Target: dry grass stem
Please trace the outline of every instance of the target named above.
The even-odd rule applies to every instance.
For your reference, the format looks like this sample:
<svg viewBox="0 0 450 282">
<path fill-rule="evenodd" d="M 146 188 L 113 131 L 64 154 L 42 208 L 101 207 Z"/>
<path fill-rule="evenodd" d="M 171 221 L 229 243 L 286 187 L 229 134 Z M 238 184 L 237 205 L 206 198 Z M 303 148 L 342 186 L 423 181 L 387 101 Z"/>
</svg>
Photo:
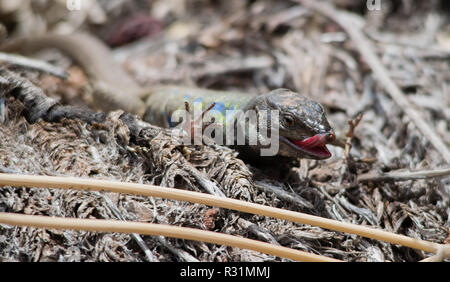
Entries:
<svg viewBox="0 0 450 282">
<path fill-rule="evenodd" d="M 306 224 L 321 227 L 327 229 L 359 235 L 365 237 L 384 241 L 426 251 L 427 252 L 435 253 L 441 248 L 440 244 L 425 241 L 363 226 L 341 222 L 297 212 L 290 211 L 232 199 L 201 193 L 151 185 L 138 184 L 132 183 L 123 183 L 111 181 L 64 177 L 37 176 L 25 175 L 0 174 L 0 185 L 7 186 L 42 187 L 47 188 L 106 191 L 164 198 L 181 201 L 185 201 L 230 209 L 282 219 L 298 223 Z"/>
<path fill-rule="evenodd" d="M 338 262 L 339 260 L 292 249 L 263 242 L 215 232 L 200 230 L 192 228 L 155 224 L 130 222 L 94 219 L 55 218 L 46 216 L 26 215 L 0 212 L 0 222 L 5 224 L 52 229 L 66 229 L 103 232 L 134 233 L 157 236 L 161 236 L 183 239 L 199 241 L 247 249 L 299 261 L 316 262 Z"/>
</svg>

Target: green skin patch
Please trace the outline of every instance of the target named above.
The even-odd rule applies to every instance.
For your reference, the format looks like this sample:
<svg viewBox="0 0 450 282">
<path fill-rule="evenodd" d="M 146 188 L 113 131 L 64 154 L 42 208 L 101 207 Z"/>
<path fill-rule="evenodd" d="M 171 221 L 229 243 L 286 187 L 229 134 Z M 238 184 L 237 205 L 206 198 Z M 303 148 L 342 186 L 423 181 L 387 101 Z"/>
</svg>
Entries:
<svg viewBox="0 0 450 282">
<path fill-rule="evenodd" d="M 215 122 L 222 124 L 226 122 L 226 114 L 228 110 L 228 117 L 236 110 L 242 109 L 255 95 L 236 92 L 227 92 L 192 88 L 188 88 L 173 86 L 162 86 L 153 88 L 146 102 L 147 107 L 144 119 L 153 124 L 163 127 L 173 127 L 171 119 L 172 114 L 176 111 L 185 109 L 185 102 L 189 103 L 191 112 L 201 112 L 214 103 L 216 104 L 207 114 L 214 118 Z"/>
</svg>

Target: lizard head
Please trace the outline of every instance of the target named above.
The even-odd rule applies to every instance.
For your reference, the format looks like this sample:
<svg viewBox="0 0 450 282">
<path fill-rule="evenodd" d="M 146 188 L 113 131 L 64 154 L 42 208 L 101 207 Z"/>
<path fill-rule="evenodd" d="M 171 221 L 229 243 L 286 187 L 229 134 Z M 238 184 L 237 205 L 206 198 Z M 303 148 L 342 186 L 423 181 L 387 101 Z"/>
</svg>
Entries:
<svg viewBox="0 0 450 282">
<path fill-rule="evenodd" d="M 332 156 L 326 145 L 334 140 L 335 136 L 334 132 L 329 123 L 322 105 L 295 92 L 285 89 L 276 89 L 267 94 L 256 97 L 252 104 L 260 110 L 265 110 L 269 112 L 276 109 L 279 113 L 279 150 L 278 155 L 286 157 L 317 159 L 326 159 Z"/>
</svg>

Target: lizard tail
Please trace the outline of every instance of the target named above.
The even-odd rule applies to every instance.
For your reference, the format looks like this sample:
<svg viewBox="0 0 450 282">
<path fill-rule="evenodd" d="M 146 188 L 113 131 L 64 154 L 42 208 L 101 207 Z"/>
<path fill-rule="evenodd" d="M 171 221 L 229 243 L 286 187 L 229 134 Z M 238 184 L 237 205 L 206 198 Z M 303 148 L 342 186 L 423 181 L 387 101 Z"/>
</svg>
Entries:
<svg viewBox="0 0 450 282">
<path fill-rule="evenodd" d="M 95 92 L 95 98 L 100 107 L 105 110 L 122 109 L 137 114 L 141 114 L 143 110 L 144 105 L 139 96 L 144 89 L 137 84 L 113 59 L 111 52 L 107 46 L 99 40 L 92 36 L 82 33 L 68 35 L 46 34 L 34 36 L 21 37 L 7 41 L 0 46 L 0 51 L 13 53 L 26 54 L 31 54 L 44 49 L 54 48 L 60 50 L 74 60 L 87 74 L 94 84 Z"/>
</svg>

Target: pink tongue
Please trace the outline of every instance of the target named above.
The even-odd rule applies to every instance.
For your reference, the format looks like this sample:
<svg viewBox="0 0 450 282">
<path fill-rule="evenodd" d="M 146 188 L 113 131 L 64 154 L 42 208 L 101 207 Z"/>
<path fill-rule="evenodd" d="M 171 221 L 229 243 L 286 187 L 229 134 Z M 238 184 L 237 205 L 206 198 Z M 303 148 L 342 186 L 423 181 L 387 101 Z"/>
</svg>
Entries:
<svg viewBox="0 0 450 282">
<path fill-rule="evenodd" d="M 325 135 L 321 134 L 317 134 L 313 136 L 302 140 L 296 141 L 293 143 L 300 147 L 307 148 L 321 147 L 325 146 L 326 142 L 326 140 Z"/>
</svg>

